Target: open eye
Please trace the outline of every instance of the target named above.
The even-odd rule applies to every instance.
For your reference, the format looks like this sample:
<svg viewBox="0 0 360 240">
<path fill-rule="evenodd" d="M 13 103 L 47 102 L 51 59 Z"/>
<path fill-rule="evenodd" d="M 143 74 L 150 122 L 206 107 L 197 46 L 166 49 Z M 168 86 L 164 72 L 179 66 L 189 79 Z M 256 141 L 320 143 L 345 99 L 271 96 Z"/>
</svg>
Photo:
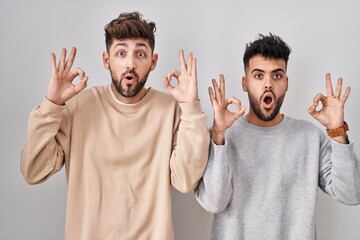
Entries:
<svg viewBox="0 0 360 240">
<path fill-rule="evenodd" d="M 275 73 L 273 77 L 275 78 L 273 79 L 281 79 L 282 78 L 282 74 L 276 73 Z"/>
<path fill-rule="evenodd" d="M 137 56 L 140 58 L 145 58 L 146 56 L 146 54 L 145 53 L 140 51 L 141 52 L 137 52 Z"/>
<path fill-rule="evenodd" d="M 124 57 L 125 56 L 125 52 L 124 51 L 120 51 L 115 54 L 119 57 Z"/>
<path fill-rule="evenodd" d="M 262 79 L 263 78 L 263 74 L 259 73 L 257 74 L 256 74 L 253 76 L 257 79 Z"/>
</svg>

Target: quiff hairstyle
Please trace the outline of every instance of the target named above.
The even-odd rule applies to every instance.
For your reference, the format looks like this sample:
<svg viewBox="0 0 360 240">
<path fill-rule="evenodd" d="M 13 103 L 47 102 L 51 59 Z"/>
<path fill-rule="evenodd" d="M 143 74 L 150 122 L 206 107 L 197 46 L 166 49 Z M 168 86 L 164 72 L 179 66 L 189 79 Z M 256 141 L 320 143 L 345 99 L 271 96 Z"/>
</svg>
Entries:
<svg viewBox="0 0 360 240">
<path fill-rule="evenodd" d="M 128 13 L 121 13 L 118 18 L 113 20 L 104 27 L 105 33 L 105 42 L 107 51 L 109 51 L 110 47 L 115 39 L 119 40 L 140 38 L 143 39 L 148 40 L 150 46 L 153 53 L 155 46 L 155 39 L 154 34 L 156 30 L 156 26 L 154 22 L 147 21 L 143 19 L 141 13 L 137 12 L 130 12 Z"/>
<path fill-rule="evenodd" d="M 279 36 L 273 35 L 271 32 L 268 36 L 259 34 L 257 39 L 253 42 L 246 44 L 245 52 L 243 57 L 243 61 L 245 70 L 249 65 L 250 60 L 253 56 L 260 55 L 268 59 L 284 59 L 286 66 L 288 61 L 291 50 L 290 46 L 283 41 Z"/>
</svg>

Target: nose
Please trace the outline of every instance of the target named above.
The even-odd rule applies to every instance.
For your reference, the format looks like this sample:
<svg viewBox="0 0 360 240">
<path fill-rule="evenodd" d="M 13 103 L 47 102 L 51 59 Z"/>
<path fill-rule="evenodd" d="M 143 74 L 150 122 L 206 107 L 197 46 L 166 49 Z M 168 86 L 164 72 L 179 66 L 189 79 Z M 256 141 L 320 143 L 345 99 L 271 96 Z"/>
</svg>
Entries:
<svg viewBox="0 0 360 240">
<path fill-rule="evenodd" d="M 265 78 L 265 90 L 272 90 L 273 87 L 272 84 L 271 76 L 270 78 L 269 76 Z"/>
<path fill-rule="evenodd" d="M 135 58 L 131 56 L 129 56 L 126 62 L 126 69 L 129 70 L 134 70 L 136 66 L 135 62 Z"/>
<path fill-rule="evenodd" d="M 127 66 L 127 68 L 126 66 L 127 70 L 134 70 L 134 67 L 131 67 Z"/>
</svg>

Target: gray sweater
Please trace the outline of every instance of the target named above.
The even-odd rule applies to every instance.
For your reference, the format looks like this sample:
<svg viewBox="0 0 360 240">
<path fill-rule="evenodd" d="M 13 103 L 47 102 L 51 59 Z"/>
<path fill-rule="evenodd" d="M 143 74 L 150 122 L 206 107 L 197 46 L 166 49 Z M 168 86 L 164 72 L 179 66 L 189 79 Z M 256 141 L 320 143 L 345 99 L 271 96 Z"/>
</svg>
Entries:
<svg viewBox="0 0 360 240">
<path fill-rule="evenodd" d="M 318 186 L 325 192 L 340 202 L 350 205 L 360 204 L 360 160 L 354 155 L 353 144 L 340 144 L 326 136 L 322 130 L 309 122 L 295 119 L 285 116 L 281 123 L 272 127 L 258 127 L 247 122 L 245 117 L 240 118 L 226 133 L 224 145 L 215 145 L 212 141 L 208 164 L 203 177 L 195 192 L 196 199 L 204 209 L 215 214 L 212 228 L 211 239 L 222 240 L 240 239 L 253 240 L 296 240 L 301 239 L 308 240 L 315 239 L 315 212 Z"/>
</svg>

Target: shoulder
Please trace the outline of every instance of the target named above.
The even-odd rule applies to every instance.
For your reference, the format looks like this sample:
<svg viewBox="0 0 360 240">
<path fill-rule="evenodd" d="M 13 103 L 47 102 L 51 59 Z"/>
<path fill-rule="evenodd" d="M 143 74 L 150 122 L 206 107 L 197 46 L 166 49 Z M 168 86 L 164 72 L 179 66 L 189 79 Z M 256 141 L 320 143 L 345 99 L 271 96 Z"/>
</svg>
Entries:
<svg viewBox="0 0 360 240">
<path fill-rule="evenodd" d="M 85 99 L 90 98 L 94 98 L 102 96 L 105 92 L 105 90 L 107 86 L 95 86 L 91 87 L 82 91 L 78 94 L 78 96 L 81 100 L 83 98 Z"/>
<path fill-rule="evenodd" d="M 156 89 L 151 88 L 151 92 L 152 91 L 155 98 L 165 100 L 172 101 L 176 101 L 173 97 L 173 96 L 168 93 L 160 91 Z"/>
<path fill-rule="evenodd" d="M 89 105 L 93 105 L 97 102 L 102 98 L 104 97 L 105 91 L 106 86 L 95 86 L 93 87 L 87 88 L 80 92 L 72 98 L 66 103 L 68 109 L 73 109 L 80 105 L 84 107 L 84 106 Z"/>
<path fill-rule="evenodd" d="M 314 123 L 307 120 L 297 119 L 289 117 L 287 117 L 288 119 L 288 124 L 287 129 L 293 133 L 297 135 L 302 135 L 305 137 L 312 139 L 319 139 L 323 142 L 327 137 L 324 130 L 318 125 Z"/>
<path fill-rule="evenodd" d="M 320 127 L 311 122 L 307 120 L 293 118 L 288 116 L 285 117 L 288 118 L 288 126 L 297 130 L 306 131 L 321 131 Z"/>
<path fill-rule="evenodd" d="M 165 107 L 174 106 L 178 105 L 177 104 L 177 102 L 172 95 L 169 94 L 155 89 L 151 89 L 151 93 L 152 95 L 151 100 L 157 105 Z"/>
</svg>

